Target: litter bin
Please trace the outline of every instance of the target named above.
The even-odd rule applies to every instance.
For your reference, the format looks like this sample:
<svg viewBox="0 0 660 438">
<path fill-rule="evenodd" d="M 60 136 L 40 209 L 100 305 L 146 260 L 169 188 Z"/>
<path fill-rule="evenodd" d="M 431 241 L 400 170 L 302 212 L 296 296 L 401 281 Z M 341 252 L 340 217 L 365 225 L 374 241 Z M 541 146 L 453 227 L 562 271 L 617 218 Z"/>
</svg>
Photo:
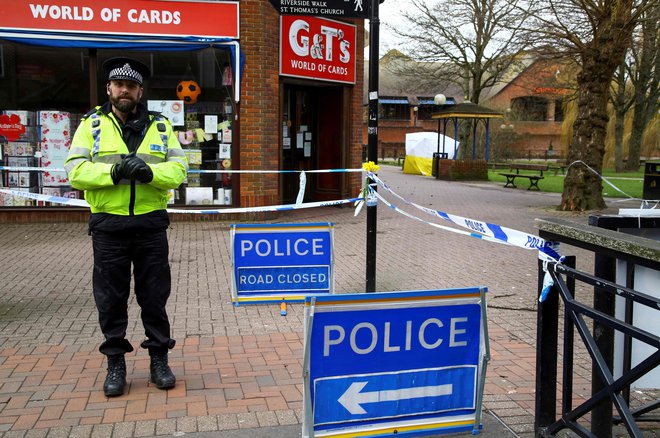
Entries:
<svg viewBox="0 0 660 438">
<path fill-rule="evenodd" d="M 643 198 L 647 200 L 660 200 L 660 162 L 645 162 L 645 168 L 643 186 Z"/>
<path fill-rule="evenodd" d="M 434 154 L 433 152 L 432 172 L 432 176 L 436 178 L 437 180 L 439 173 L 439 169 L 440 159 L 446 159 L 448 155 L 449 154 L 445 153 L 435 152 Z"/>
</svg>

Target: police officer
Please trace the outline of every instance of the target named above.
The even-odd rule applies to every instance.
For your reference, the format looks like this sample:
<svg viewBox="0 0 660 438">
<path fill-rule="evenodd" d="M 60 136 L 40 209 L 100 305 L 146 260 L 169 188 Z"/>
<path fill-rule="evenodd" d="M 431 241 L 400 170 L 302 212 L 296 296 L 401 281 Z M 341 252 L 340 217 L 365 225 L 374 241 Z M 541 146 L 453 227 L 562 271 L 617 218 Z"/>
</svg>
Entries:
<svg viewBox="0 0 660 438">
<path fill-rule="evenodd" d="M 124 355 L 134 349 L 126 337 L 132 264 L 136 299 L 139 305 L 146 338 L 141 344 L 150 354 L 150 381 L 162 390 L 174 387 L 176 379 L 168 364 L 167 353 L 176 343 L 170 336 L 170 325 L 165 307 L 172 288 L 166 231 L 170 223 L 166 209 L 169 190 L 177 188 L 186 178 L 188 167 L 186 158 L 168 120 L 158 113 L 150 112 L 140 100 L 144 94 L 143 83 L 150 75 L 149 68 L 137 60 L 121 57 L 109 59 L 102 65 L 108 74 L 107 91 L 110 101 L 89 111 L 83 118 L 74 136 L 65 165 L 72 187 L 85 191 L 85 198 L 91 209 L 89 224 L 94 253 L 93 292 L 105 340 L 98 350 L 107 357 L 107 375 L 103 388 L 107 397 L 122 395 L 126 384 L 126 365 Z"/>
</svg>

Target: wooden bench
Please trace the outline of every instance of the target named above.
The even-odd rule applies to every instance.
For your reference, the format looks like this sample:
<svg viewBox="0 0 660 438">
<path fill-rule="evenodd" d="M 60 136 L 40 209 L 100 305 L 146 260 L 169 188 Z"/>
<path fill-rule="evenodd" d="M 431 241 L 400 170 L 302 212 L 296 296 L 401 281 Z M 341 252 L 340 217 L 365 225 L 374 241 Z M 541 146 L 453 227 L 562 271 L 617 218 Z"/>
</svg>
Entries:
<svg viewBox="0 0 660 438">
<path fill-rule="evenodd" d="M 561 171 L 561 174 L 564 175 L 568 166 L 568 164 L 564 161 L 558 161 L 556 164 L 547 166 L 549 171 L 550 170 L 554 171 L 554 175 L 558 175 L 559 171 Z"/>
<path fill-rule="evenodd" d="M 511 172 L 499 173 L 499 175 L 505 176 L 507 180 L 504 187 L 509 187 L 516 188 L 515 181 L 516 178 L 525 178 L 529 180 L 530 184 L 527 190 L 535 189 L 540 190 L 538 183 L 540 180 L 544 178 L 543 173 L 545 171 L 547 172 L 550 168 L 546 165 L 522 164 L 511 164 L 510 167 Z M 537 171 L 539 174 L 524 174 L 520 173 L 521 170 L 528 171 Z"/>
</svg>

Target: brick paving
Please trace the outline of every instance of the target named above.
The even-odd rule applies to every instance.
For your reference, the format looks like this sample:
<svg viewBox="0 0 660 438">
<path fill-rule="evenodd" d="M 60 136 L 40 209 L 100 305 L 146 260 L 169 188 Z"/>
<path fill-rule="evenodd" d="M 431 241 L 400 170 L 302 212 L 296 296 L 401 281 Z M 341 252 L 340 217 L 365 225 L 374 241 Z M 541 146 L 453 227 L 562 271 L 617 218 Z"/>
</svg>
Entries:
<svg viewBox="0 0 660 438">
<path fill-rule="evenodd" d="M 140 437 L 298 425 L 302 419 L 302 305 L 289 304 L 287 316 L 281 316 L 278 305 L 246 305 L 235 307 L 230 302 L 230 222 L 218 221 L 174 222 L 170 232 L 173 291 L 168 307 L 176 345 L 169 358 L 178 380 L 176 388 L 165 393 L 148 383 L 148 356 L 142 349 L 127 355 L 129 389 L 123 397 L 105 399 L 101 388 L 105 373 L 105 361 L 97 351 L 102 336 L 98 328 L 91 290 L 91 242 L 84 223 L 10 224 L 0 225 L 0 271 L 3 279 L 0 288 L 0 437 Z M 533 437 L 537 267 L 537 253 L 451 233 L 406 218 L 387 208 L 378 208 L 377 290 L 388 291 L 461 287 L 485 285 L 489 288 L 488 318 L 491 354 L 485 393 L 485 409 L 503 421 L 518 437 Z M 379 175 L 398 193 L 420 204 L 446 212 L 490 222 L 535 234 L 534 218 L 560 216 L 585 223 L 588 215 L 555 212 L 560 195 L 503 188 L 499 185 L 449 182 L 402 174 L 398 168 L 384 166 Z M 335 222 L 335 287 L 337 293 L 364 292 L 366 223 L 364 211 L 356 218 L 351 208 L 330 208 L 285 213 L 272 222 Z M 143 337 L 137 304 L 131 300 L 128 337 L 136 348 Z M 578 267 L 589 271 L 594 259 L 589 253 L 567 247 L 563 252 L 578 255 Z M 589 393 L 586 369 L 577 369 L 576 400 Z M 609 214 L 625 204 L 611 204 Z"/>
</svg>

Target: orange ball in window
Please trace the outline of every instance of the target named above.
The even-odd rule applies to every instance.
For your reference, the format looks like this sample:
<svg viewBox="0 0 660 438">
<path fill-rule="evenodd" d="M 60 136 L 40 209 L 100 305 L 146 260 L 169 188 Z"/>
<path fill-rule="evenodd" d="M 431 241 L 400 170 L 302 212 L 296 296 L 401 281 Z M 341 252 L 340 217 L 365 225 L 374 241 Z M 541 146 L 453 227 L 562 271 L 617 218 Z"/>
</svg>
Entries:
<svg viewBox="0 0 660 438">
<path fill-rule="evenodd" d="M 176 89 L 176 93 L 178 98 L 188 104 L 192 104 L 197 102 L 198 97 L 201 93 L 201 89 L 199 85 L 196 81 L 189 80 L 185 81 L 181 81 L 178 85 Z"/>
</svg>

